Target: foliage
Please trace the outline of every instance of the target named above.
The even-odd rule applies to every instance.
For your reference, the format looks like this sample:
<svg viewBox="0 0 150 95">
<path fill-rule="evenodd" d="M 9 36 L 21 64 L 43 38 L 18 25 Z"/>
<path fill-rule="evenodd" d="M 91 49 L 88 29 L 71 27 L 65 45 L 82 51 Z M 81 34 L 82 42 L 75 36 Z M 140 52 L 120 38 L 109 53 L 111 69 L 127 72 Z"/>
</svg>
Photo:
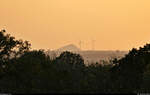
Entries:
<svg viewBox="0 0 150 95">
<path fill-rule="evenodd" d="M 138 49 L 133 48 L 126 56 L 120 59 L 113 58 L 115 60 L 110 60 L 110 64 L 102 65 L 97 63 L 86 66 L 82 57 L 78 54 L 72 53 L 67 51 L 62 53 L 57 58 L 53 59 L 46 55 L 44 50 L 30 50 L 30 45 L 28 41 L 17 40 L 13 37 L 8 34 L 7 35 L 5 30 L 0 31 L 0 92 L 3 93 L 127 93 L 150 92 L 150 59 L 149 61 L 150 55 L 150 44 L 146 44 L 145 46 Z"/>
<path fill-rule="evenodd" d="M 113 62 L 118 63 L 112 68 L 111 72 L 112 70 L 112 80 L 113 78 L 116 83 L 116 86 L 120 85 L 119 86 L 118 90 L 121 92 L 138 92 L 141 87 L 141 84 L 143 80 L 143 74 L 145 71 L 145 69 L 150 62 L 149 57 L 150 59 L 150 44 L 147 44 L 143 47 L 141 47 L 138 49 L 133 48 L 125 57 L 119 60 L 116 60 Z"/>
</svg>

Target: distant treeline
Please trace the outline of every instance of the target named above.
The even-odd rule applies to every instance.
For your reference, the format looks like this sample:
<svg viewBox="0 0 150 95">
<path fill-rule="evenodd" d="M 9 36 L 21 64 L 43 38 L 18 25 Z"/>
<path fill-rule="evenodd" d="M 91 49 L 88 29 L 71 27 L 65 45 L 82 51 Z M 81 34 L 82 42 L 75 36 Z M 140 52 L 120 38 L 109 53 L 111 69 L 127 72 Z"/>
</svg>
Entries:
<svg viewBox="0 0 150 95">
<path fill-rule="evenodd" d="M 18 40 L 6 33 L 3 29 L 0 33 L 0 93 L 142 93 L 140 92 L 146 93 L 150 92 L 150 44 L 146 44 L 145 46 L 138 49 L 134 48 L 124 57 L 120 59 L 113 59 L 109 65 L 93 64 L 86 66 L 82 57 L 78 54 L 72 53 L 67 51 L 62 53 L 54 59 L 52 59 L 44 53 L 44 50 L 31 50 L 31 45 L 28 41 Z"/>
</svg>

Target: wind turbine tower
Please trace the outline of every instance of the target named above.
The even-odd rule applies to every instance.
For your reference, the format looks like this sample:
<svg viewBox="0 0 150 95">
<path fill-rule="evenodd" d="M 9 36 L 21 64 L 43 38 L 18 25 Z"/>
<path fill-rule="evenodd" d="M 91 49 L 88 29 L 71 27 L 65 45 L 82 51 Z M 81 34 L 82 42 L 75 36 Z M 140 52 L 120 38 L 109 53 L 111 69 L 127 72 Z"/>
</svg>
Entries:
<svg viewBox="0 0 150 95">
<path fill-rule="evenodd" d="M 79 41 L 79 46 L 81 50 L 82 48 L 82 41 Z"/>
<path fill-rule="evenodd" d="M 92 50 L 95 50 L 95 40 L 93 38 L 92 43 Z"/>
</svg>

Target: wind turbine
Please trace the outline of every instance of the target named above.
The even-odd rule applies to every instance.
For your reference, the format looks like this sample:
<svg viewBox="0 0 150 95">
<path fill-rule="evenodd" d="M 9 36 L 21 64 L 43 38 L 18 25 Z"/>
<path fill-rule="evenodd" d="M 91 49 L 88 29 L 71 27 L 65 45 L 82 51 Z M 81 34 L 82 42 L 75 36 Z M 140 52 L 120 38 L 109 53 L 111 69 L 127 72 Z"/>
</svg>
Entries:
<svg viewBox="0 0 150 95">
<path fill-rule="evenodd" d="M 92 50 L 95 50 L 95 40 L 93 38 L 91 42 L 92 42 Z"/>
<path fill-rule="evenodd" d="M 82 41 L 80 39 L 79 44 L 80 49 L 82 49 Z"/>
</svg>

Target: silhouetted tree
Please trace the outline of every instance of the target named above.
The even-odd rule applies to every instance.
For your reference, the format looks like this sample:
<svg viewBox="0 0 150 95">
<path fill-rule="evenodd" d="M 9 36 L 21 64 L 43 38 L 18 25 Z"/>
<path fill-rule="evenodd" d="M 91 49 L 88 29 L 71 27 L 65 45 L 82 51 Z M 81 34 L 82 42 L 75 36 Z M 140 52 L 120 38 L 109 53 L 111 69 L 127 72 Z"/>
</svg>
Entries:
<svg viewBox="0 0 150 95">
<path fill-rule="evenodd" d="M 30 45 L 28 41 L 16 40 L 15 41 L 15 37 L 11 36 L 9 35 L 11 34 L 6 34 L 6 32 L 7 31 L 3 30 L 1 31 L 0 32 L 0 62 L 1 64 L 7 61 L 11 58 L 16 57 L 19 55 L 23 54 L 24 52 L 29 51 L 30 47 Z"/>
<path fill-rule="evenodd" d="M 75 65 L 84 65 L 84 61 L 82 57 L 78 54 L 72 53 L 67 51 L 62 53 L 61 52 L 60 56 L 55 59 L 61 63 L 65 63 Z"/>
<path fill-rule="evenodd" d="M 140 92 L 145 93 L 149 93 L 150 91 L 150 65 L 149 63 L 146 67 L 146 68 L 143 74 L 143 82 L 141 83 L 141 87 Z"/>
<path fill-rule="evenodd" d="M 12 70 L 16 71 L 15 70 L 14 67 L 14 63 L 16 63 L 16 59 L 20 56 L 26 52 L 30 50 L 30 46 L 31 46 L 28 41 L 16 40 L 15 41 L 15 37 L 11 36 L 9 35 L 11 34 L 6 34 L 6 31 L 5 30 L 1 30 L 0 33 L 0 84 L 1 82 L 0 86 L 1 84 L 0 90 L 1 92 L 13 90 L 15 89 L 11 86 L 13 85 L 14 87 L 16 84 L 15 80 L 14 82 L 14 77 L 11 77 L 11 74 L 9 77 L 8 73 Z"/>
<path fill-rule="evenodd" d="M 146 44 L 143 48 L 141 47 L 138 49 L 133 48 L 125 57 L 119 60 L 115 60 L 114 62 L 119 63 L 119 64 L 113 67 L 112 70 L 113 74 L 112 72 L 112 80 L 114 77 L 114 81 L 116 82 L 116 89 L 120 91 L 121 92 L 136 92 L 140 89 L 143 78 L 143 74 L 145 69 L 148 63 L 149 65 L 150 63 L 150 59 L 149 61 L 150 55 L 150 44 Z"/>
</svg>

